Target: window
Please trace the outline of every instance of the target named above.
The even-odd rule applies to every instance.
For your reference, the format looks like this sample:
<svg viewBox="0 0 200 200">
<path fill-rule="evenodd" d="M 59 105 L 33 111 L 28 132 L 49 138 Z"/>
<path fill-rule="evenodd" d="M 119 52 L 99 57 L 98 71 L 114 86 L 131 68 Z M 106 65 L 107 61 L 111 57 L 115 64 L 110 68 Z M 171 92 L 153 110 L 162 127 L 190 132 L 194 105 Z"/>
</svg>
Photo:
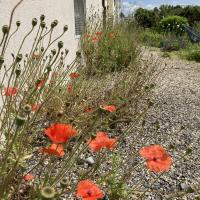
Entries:
<svg viewBox="0 0 200 200">
<path fill-rule="evenodd" d="M 81 35 L 82 32 L 85 24 L 85 15 L 86 5 L 85 0 L 74 0 L 74 5 L 75 21 L 75 35 Z"/>
</svg>

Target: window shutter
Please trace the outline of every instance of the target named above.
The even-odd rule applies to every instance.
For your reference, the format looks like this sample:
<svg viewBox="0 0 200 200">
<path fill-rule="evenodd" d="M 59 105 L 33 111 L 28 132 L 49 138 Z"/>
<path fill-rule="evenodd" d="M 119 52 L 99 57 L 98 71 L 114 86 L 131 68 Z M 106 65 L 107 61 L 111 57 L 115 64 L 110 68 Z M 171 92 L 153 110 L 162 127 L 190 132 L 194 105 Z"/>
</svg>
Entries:
<svg viewBox="0 0 200 200">
<path fill-rule="evenodd" d="M 75 22 L 75 34 L 77 35 L 81 35 L 82 32 L 85 24 L 85 0 L 74 0 L 74 6 Z"/>
</svg>

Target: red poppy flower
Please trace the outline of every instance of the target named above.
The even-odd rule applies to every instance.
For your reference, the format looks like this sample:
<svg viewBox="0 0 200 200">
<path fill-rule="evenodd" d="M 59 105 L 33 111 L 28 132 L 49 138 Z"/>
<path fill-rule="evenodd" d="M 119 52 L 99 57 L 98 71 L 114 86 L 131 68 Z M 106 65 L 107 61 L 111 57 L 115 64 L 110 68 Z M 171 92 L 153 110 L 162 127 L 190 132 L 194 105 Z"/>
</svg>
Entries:
<svg viewBox="0 0 200 200">
<path fill-rule="evenodd" d="M 85 34 L 84 37 L 89 38 L 92 36 L 89 34 Z"/>
<path fill-rule="evenodd" d="M 39 110 L 41 106 L 41 104 L 35 104 L 33 105 L 32 106 L 32 112 L 35 112 Z"/>
<path fill-rule="evenodd" d="M 114 33 L 112 32 L 111 33 L 110 32 L 108 36 L 110 39 L 114 38 Z"/>
<path fill-rule="evenodd" d="M 70 84 L 67 86 L 67 90 L 70 94 L 73 90 L 73 88 L 72 84 Z"/>
<path fill-rule="evenodd" d="M 98 42 L 99 40 L 100 39 L 96 37 L 92 37 L 92 41 L 94 42 Z"/>
<path fill-rule="evenodd" d="M 76 196 L 76 197 L 81 198 L 83 199 L 81 200 L 95 200 L 100 199 L 104 197 L 104 195 L 100 188 L 94 183 L 90 180 L 83 180 L 78 183 L 77 191 Z"/>
<path fill-rule="evenodd" d="M 46 84 L 46 79 L 43 79 L 37 83 L 36 84 L 36 88 L 39 89 L 44 86 L 45 82 Z"/>
<path fill-rule="evenodd" d="M 144 147 L 141 150 L 140 148 L 139 154 L 143 157 L 147 159 L 147 168 L 152 171 L 157 173 L 160 172 L 164 172 L 169 170 L 172 164 L 172 160 L 171 156 L 169 156 L 165 149 L 162 146 L 158 145 L 150 145 L 152 146 Z"/>
<path fill-rule="evenodd" d="M 92 108 L 88 106 L 89 107 L 84 108 L 84 112 L 89 113 L 93 111 L 93 109 Z"/>
<path fill-rule="evenodd" d="M 112 105 L 104 105 L 106 106 L 101 106 L 102 109 L 110 112 L 115 112 L 116 110 L 116 106 Z"/>
<path fill-rule="evenodd" d="M 117 143 L 117 140 L 115 138 L 111 139 L 108 136 L 106 132 L 97 132 L 96 138 L 92 140 L 89 141 L 89 146 L 92 151 L 97 152 L 101 150 L 102 148 L 106 148 L 111 150 L 115 148 Z"/>
<path fill-rule="evenodd" d="M 79 77 L 81 75 L 79 73 L 73 72 L 75 73 L 71 73 L 70 76 L 72 79 L 75 79 Z"/>
<path fill-rule="evenodd" d="M 97 34 L 96 35 L 100 36 L 104 33 L 100 31 L 95 33 Z"/>
<path fill-rule="evenodd" d="M 30 181 L 34 179 L 34 176 L 31 174 L 27 174 L 22 178 L 26 181 Z"/>
<path fill-rule="evenodd" d="M 64 152 L 63 145 L 61 144 L 50 144 L 52 145 L 48 148 L 43 148 L 41 149 L 41 153 L 46 153 L 52 155 L 58 156 L 59 157 L 63 157 L 64 156 Z"/>
<path fill-rule="evenodd" d="M 49 138 L 52 142 L 57 143 L 62 143 L 66 142 L 66 141 L 77 133 L 77 131 L 73 129 L 74 128 L 70 125 L 68 124 L 57 123 L 53 124 L 49 127 L 46 130 L 45 128 L 45 133 Z"/>
<path fill-rule="evenodd" d="M 15 87 L 7 87 L 9 88 L 4 88 L 5 95 L 8 96 L 12 96 L 16 95 L 17 91 L 17 88 Z"/>
</svg>

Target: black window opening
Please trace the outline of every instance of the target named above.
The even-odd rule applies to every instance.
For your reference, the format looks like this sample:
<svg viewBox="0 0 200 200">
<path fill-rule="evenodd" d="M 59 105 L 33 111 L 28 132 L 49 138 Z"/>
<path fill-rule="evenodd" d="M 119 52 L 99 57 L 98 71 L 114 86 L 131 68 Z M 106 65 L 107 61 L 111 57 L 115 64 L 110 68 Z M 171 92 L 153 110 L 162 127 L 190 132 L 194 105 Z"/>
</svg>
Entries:
<svg viewBox="0 0 200 200">
<path fill-rule="evenodd" d="M 86 5 L 85 1 L 87 0 L 74 0 L 74 5 L 75 21 L 75 35 L 79 36 L 79 34 L 80 36 L 84 28 L 85 24 L 85 19 L 86 15 L 85 13 L 86 9 Z"/>
</svg>

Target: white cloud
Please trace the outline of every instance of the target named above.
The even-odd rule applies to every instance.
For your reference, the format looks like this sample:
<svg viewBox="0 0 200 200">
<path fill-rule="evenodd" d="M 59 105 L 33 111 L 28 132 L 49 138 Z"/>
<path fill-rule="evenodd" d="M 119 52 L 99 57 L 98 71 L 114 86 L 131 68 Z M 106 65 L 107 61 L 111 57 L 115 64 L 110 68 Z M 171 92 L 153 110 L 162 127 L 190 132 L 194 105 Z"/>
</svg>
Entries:
<svg viewBox="0 0 200 200">
<path fill-rule="evenodd" d="M 155 8 L 156 6 L 152 4 L 148 4 L 144 6 L 144 8 L 151 9 Z"/>
<path fill-rule="evenodd" d="M 140 7 L 140 6 L 135 3 L 124 1 L 123 1 L 122 5 L 122 9 L 125 14 L 133 13 L 134 11 Z"/>
</svg>

